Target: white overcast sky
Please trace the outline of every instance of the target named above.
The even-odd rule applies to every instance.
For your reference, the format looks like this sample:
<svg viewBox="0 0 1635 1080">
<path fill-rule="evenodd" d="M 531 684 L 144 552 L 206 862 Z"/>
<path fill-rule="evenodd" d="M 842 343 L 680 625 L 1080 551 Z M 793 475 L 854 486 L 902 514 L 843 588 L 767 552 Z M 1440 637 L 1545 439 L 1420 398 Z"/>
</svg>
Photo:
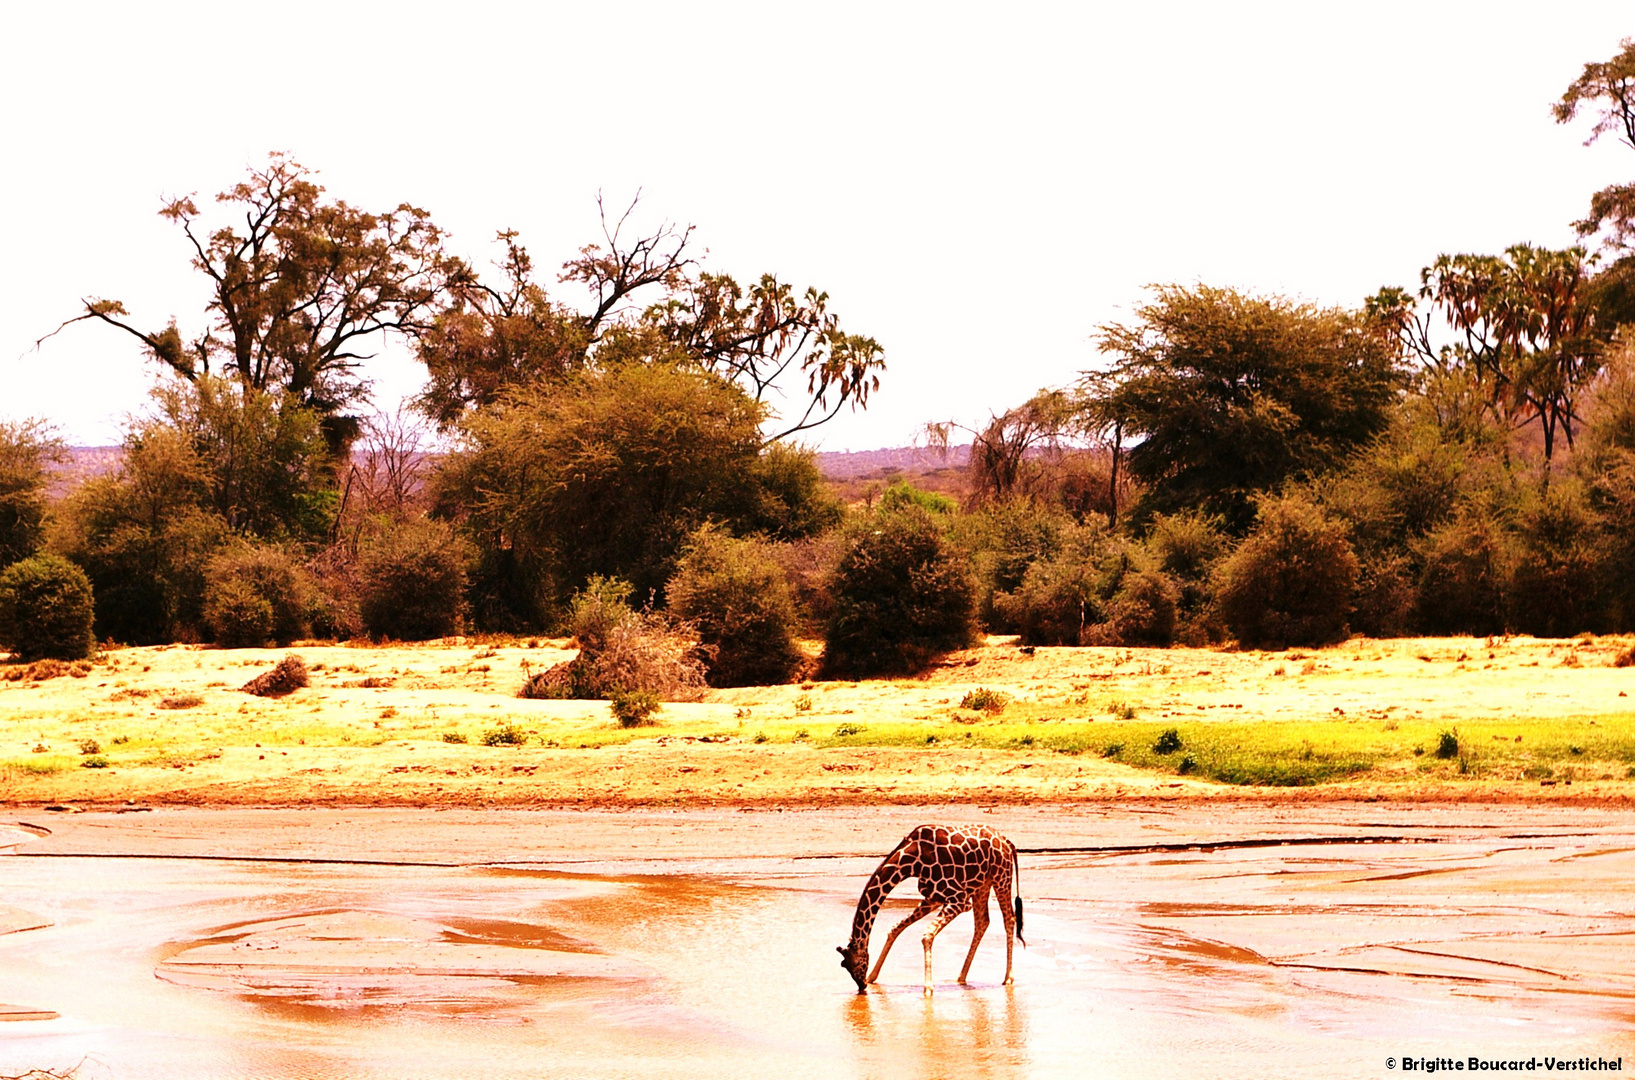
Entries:
<svg viewBox="0 0 1635 1080">
<path fill-rule="evenodd" d="M 1126 316 L 1150 282 L 1204 282 L 1352 305 L 1384 283 L 1410 284 L 1439 251 L 1497 251 L 1517 241 L 1564 246 L 1593 189 L 1635 177 L 1635 152 L 1608 141 L 1585 149 L 1587 126 L 1557 127 L 1547 109 L 1587 61 L 1609 58 L 1635 29 L 1630 3 L 1412 3 L 748 4 L 482 4 L 0 4 L 0 189 L 6 214 L 0 276 L 0 417 L 46 416 L 75 444 L 116 443 L 122 417 L 140 407 L 156 372 L 123 334 L 87 323 L 32 349 L 86 294 L 122 299 L 143 325 L 197 327 L 202 300 L 179 233 L 154 212 L 165 195 L 217 192 L 277 148 L 318 169 L 330 194 L 368 208 L 409 201 L 428 209 L 467 258 L 487 261 L 496 229 L 517 228 L 541 267 L 553 267 L 596 235 L 596 192 L 616 202 L 642 189 L 645 219 L 693 223 L 714 267 L 748 279 L 764 271 L 827 290 L 846 327 L 881 340 L 890 365 L 868 413 L 839 418 L 814 441 L 831 450 L 907 444 L 928 419 L 978 420 L 1097 363 L 1094 329 Z M 388 405 L 419 385 L 419 372 L 401 351 L 372 362 L 378 400 Z"/>
</svg>

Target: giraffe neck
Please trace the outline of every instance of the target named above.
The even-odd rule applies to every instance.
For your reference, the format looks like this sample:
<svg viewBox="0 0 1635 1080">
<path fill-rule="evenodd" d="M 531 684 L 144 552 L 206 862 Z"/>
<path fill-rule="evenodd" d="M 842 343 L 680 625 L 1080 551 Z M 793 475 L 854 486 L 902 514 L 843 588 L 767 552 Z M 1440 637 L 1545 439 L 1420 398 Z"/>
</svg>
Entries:
<svg viewBox="0 0 1635 1080">
<path fill-rule="evenodd" d="M 854 917 L 851 941 L 854 945 L 861 944 L 866 948 L 874 922 L 887 896 L 894 887 L 912 874 L 912 868 L 899 862 L 894 853 L 876 870 L 863 890 Z"/>
</svg>

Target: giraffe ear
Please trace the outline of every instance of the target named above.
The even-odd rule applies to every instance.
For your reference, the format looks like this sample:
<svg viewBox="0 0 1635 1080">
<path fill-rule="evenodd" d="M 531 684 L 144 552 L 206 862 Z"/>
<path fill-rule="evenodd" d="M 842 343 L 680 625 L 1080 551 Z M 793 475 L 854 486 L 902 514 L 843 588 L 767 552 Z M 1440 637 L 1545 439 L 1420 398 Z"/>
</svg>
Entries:
<svg viewBox="0 0 1635 1080">
<path fill-rule="evenodd" d="M 844 947 L 836 947 L 836 951 L 843 956 L 847 955 Z"/>
</svg>

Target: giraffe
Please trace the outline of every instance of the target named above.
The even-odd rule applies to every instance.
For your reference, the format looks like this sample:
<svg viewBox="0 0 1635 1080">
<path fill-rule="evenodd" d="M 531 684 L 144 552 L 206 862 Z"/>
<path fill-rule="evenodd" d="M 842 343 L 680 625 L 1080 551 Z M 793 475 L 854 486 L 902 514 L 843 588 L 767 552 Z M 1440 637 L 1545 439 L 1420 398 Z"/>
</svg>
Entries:
<svg viewBox="0 0 1635 1080">
<path fill-rule="evenodd" d="M 1014 844 L 987 826 L 955 827 L 928 824 L 914 828 L 882 862 L 868 881 L 859 900 L 848 945 L 839 948 L 843 965 L 862 993 L 876 979 L 897 936 L 911 924 L 935 911 L 936 915 L 922 939 L 925 959 L 925 995 L 932 995 L 932 946 L 936 935 L 965 910 L 973 910 L 975 923 L 974 935 L 958 980 L 965 983 L 976 950 L 989 924 L 988 895 L 991 888 L 998 897 L 1006 933 L 1007 958 L 1004 985 L 1011 985 L 1013 939 L 1022 940 L 1023 904 L 1020 896 L 1018 852 Z M 904 879 L 916 878 L 923 900 L 906 918 L 892 929 L 871 972 L 868 968 L 870 930 L 889 892 Z"/>
</svg>

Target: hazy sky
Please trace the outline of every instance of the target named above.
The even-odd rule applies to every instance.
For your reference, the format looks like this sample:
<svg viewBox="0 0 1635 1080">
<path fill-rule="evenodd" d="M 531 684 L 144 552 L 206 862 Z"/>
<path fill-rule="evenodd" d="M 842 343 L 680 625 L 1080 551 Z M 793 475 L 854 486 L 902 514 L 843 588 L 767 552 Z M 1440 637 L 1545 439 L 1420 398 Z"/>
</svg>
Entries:
<svg viewBox="0 0 1635 1080">
<path fill-rule="evenodd" d="M 106 326 L 78 325 L 33 352 L 32 343 L 93 295 L 123 299 L 141 325 L 197 328 L 202 301 L 180 233 L 154 212 L 167 194 L 214 194 L 277 148 L 318 169 L 330 194 L 369 208 L 409 201 L 428 209 L 466 257 L 486 263 L 496 229 L 518 228 L 540 267 L 552 268 L 596 234 L 595 195 L 626 200 L 640 187 L 646 219 L 692 223 L 713 267 L 749 279 L 765 271 L 826 289 L 846 328 L 881 340 L 889 365 L 869 412 L 838 419 L 815 440 L 831 450 L 905 444 L 928 419 L 978 420 L 1097 363 L 1094 329 L 1126 315 L 1150 282 L 1206 282 L 1352 305 L 1384 283 L 1408 284 L 1439 251 L 1496 251 L 1518 240 L 1564 246 L 1593 189 L 1635 176 L 1635 151 L 1554 124 L 1547 109 L 1587 61 L 1609 58 L 1635 29 L 1630 3 L 1124 3 L 1068 5 L 828 4 L 7 4 L 0 15 L 0 189 L 7 214 L 0 277 L 0 417 L 47 416 L 75 443 L 112 443 L 156 375 L 132 340 Z M 419 373 L 401 350 L 371 363 L 378 399 L 388 405 L 418 385 Z"/>
</svg>

